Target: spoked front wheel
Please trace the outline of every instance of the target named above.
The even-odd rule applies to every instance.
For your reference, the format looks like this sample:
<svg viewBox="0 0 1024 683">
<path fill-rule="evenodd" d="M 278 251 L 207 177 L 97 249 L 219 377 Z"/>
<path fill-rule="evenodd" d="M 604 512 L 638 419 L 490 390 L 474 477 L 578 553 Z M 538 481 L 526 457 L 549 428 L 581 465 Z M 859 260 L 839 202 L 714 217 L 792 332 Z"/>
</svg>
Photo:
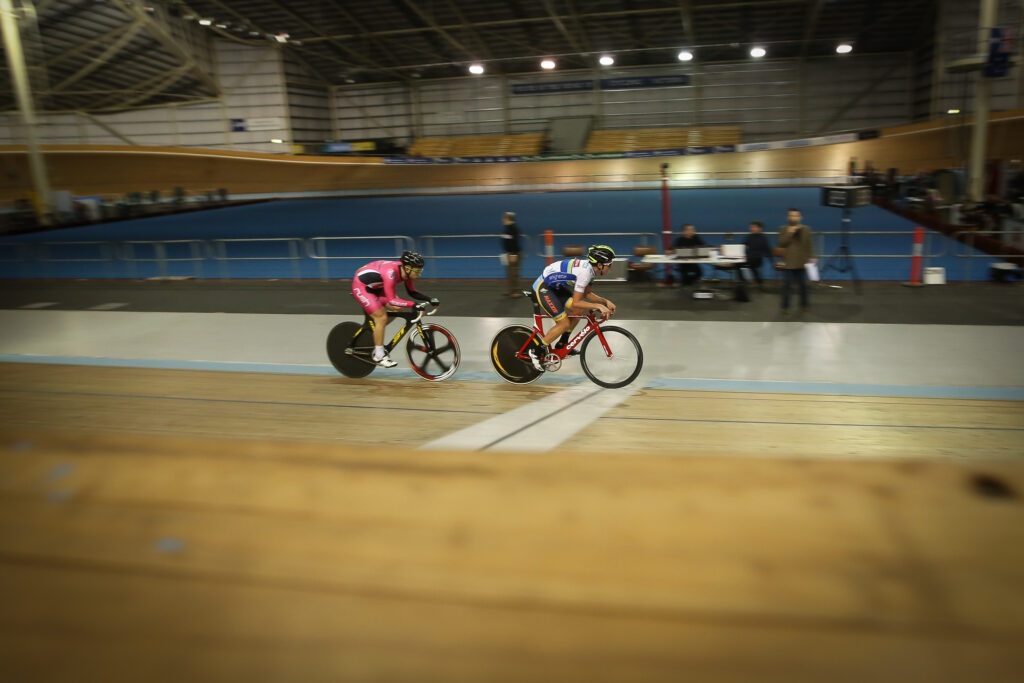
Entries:
<svg viewBox="0 0 1024 683">
<path fill-rule="evenodd" d="M 327 355 L 333 366 L 342 374 L 351 378 L 361 378 L 371 373 L 376 367 L 370 360 L 373 348 L 373 336 L 371 331 L 354 322 L 341 322 L 331 330 L 327 339 Z M 356 355 L 347 354 L 346 350 L 351 343 Z M 353 345 L 353 337 L 357 337 Z"/>
<path fill-rule="evenodd" d="M 618 388 L 630 384 L 640 373 L 643 363 L 643 352 L 638 340 L 627 330 L 614 326 L 602 326 L 585 340 L 582 346 L 580 358 L 582 367 L 587 376 L 595 383 L 606 388 Z"/>
<path fill-rule="evenodd" d="M 451 377 L 458 367 L 460 360 L 460 351 L 457 341 L 452 333 L 442 326 L 436 324 L 422 325 L 422 335 L 419 328 L 414 328 L 407 343 L 406 350 L 411 367 L 419 376 L 431 381 L 440 381 Z"/>
<path fill-rule="evenodd" d="M 534 382 L 543 372 L 536 369 L 529 360 L 525 360 L 518 357 L 518 353 L 527 343 L 533 335 L 533 329 L 520 325 L 513 325 L 504 328 L 497 333 L 490 344 L 490 359 L 495 370 L 502 378 L 511 383 L 522 384 Z M 539 345 L 539 340 L 534 336 L 531 345 Z"/>
</svg>

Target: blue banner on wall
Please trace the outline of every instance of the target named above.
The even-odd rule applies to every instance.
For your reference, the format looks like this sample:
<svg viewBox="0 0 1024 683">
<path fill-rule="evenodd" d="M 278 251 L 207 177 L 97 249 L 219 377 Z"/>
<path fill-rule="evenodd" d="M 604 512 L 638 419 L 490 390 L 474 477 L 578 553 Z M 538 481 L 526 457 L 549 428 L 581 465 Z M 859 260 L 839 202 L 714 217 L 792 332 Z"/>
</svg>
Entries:
<svg viewBox="0 0 1024 683">
<path fill-rule="evenodd" d="M 545 94 L 567 92 L 587 91 L 593 88 L 593 80 L 576 80 L 574 81 L 566 81 L 539 83 L 515 83 L 511 84 L 511 92 L 516 95 L 527 94 Z"/>
<path fill-rule="evenodd" d="M 613 90 L 643 88 L 688 86 L 692 77 L 688 75 L 679 75 L 623 77 L 600 79 L 597 86 L 603 90 Z M 595 81 L 590 79 L 539 83 L 511 83 L 511 91 L 514 95 L 537 94 L 545 94 L 588 91 L 594 89 Z"/>
<path fill-rule="evenodd" d="M 686 86 L 690 84 L 690 75 L 668 75 L 666 76 L 651 76 L 629 77 L 613 78 L 601 79 L 600 86 L 603 90 L 641 88 Z"/>
</svg>

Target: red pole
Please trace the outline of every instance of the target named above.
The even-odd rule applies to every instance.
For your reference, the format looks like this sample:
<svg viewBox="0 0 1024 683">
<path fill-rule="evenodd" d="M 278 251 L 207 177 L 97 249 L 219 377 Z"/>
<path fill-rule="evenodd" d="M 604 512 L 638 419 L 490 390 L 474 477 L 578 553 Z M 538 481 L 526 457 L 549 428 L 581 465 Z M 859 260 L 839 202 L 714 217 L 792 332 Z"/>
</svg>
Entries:
<svg viewBox="0 0 1024 683">
<path fill-rule="evenodd" d="M 902 284 L 911 287 L 919 287 L 923 286 L 921 277 L 922 273 L 923 250 L 924 240 L 924 228 L 919 226 L 915 228 L 913 242 L 910 281 Z"/>
<path fill-rule="evenodd" d="M 668 184 L 667 168 L 667 164 L 663 164 L 661 168 L 661 180 L 662 214 L 663 224 L 662 229 L 664 253 L 667 258 L 671 254 L 671 231 L 670 200 Z M 665 265 L 665 272 L 664 283 L 667 287 L 673 284 L 673 269 L 671 265 Z"/>
<path fill-rule="evenodd" d="M 545 230 L 544 234 L 545 252 L 546 265 L 551 265 L 553 261 L 553 230 Z"/>
<path fill-rule="evenodd" d="M 922 261 L 924 237 L 924 228 L 919 226 L 915 228 L 912 254 L 911 273 L 910 284 L 915 285 L 921 284 L 922 265 Z"/>
</svg>

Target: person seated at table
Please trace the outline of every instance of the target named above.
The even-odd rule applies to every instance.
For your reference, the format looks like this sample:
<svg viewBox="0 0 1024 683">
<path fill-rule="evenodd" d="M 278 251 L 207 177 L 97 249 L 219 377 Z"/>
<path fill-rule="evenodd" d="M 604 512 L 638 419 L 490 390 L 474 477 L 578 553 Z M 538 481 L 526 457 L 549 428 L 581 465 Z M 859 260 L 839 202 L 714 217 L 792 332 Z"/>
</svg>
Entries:
<svg viewBox="0 0 1024 683">
<path fill-rule="evenodd" d="M 696 234 L 694 224 L 684 224 L 682 227 L 683 232 L 674 241 L 672 245 L 674 249 L 685 248 L 694 248 L 707 245 L 700 235 Z M 680 279 L 683 286 L 685 286 L 703 279 L 703 271 L 701 265 L 694 263 L 686 263 L 678 265 Z"/>
<path fill-rule="evenodd" d="M 772 247 L 767 238 L 763 233 L 763 223 L 759 221 L 751 221 L 749 225 L 749 234 L 744 238 L 746 265 L 752 273 L 759 287 L 763 290 L 763 279 L 761 271 L 763 263 L 772 263 Z"/>
</svg>

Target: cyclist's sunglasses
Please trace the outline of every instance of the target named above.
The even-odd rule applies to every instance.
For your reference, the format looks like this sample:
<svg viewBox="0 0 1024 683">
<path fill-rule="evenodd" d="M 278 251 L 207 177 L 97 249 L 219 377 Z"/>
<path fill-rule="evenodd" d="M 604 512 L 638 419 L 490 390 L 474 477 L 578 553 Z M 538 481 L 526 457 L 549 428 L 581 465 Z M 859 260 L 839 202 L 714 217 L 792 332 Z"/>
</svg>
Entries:
<svg viewBox="0 0 1024 683">
<path fill-rule="evenodd" d="M 407 266 L 407 270 L 412 274 L 421 274 L 423 270 L 423 268 L 412 268 Z"/>
</svg>

